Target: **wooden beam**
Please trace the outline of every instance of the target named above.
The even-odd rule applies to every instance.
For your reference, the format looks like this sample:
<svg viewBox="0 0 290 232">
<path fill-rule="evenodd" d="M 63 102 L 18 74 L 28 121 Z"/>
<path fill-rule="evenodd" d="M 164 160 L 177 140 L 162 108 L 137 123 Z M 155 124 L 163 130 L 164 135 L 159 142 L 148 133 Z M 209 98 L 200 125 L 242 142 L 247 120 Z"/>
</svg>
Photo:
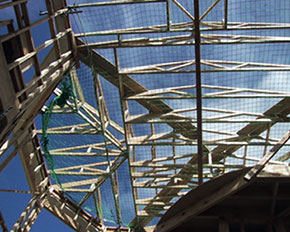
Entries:
<svg viewBox="0 0 290 232">
<path fill-rule="evenodd" d="M 228 27 L 225 30 L 224 22 L 218 21 L 204 21 L 200 23 L 203 26 L 200 31 L 222 31 L 227 30 L 225 31 L 234 30 L 254 30 L 277 29 L 290 29 L 290 23 L 275 23 L 253 22 L 227 22 Z M 167 29 L 168 25 L 166 23 L 161 25 L 152 25 L 145 27 L 128 28 L 112 30 L 81 33 L 74 35 L 78 38 L 80 37 L 91 36 L 114 35 L 131 34 L 135 34 L 158 33 L 168 33 Z M 181 22 L 179 23 L 171 23 L 170 32 L 192 32 L 192 28 L 194 28 L 194 22 Z"/>
<path fill-rule="evenodd" d="M 2 228 L 3 232 L 8 232 L 8 228 L 7 227 L 3 216 L 0 210 L 0 224 Z"/>
<path fill-rule="evenodd" d="M 68 6 L 68 8 L 82 8 L 93 7 L 106 6 L 123 5 L 130 4 L 134 4 L 143 3 L 141 4 L 148 3 L 154 3 L 163 2 L 166 0 L 138 0 L 137 2 L 134 0 L 117 0 L 113 2 L 107 1 L 101 2 L 87 3 L 71 5 Z"/>
<path fill-rule="evenodd" d="M 102 42 L 92 42 L 85 45 L 87 46 L 81 45 L 78 47 L 81 49 L 86 49 L 87 47 L 95 49 L 123 48 L 146 47 L 155 47 L 180 46 L 184 46 L 195 45 L 195 41 L 191 40 L 191 37 L 182 35 L 180 36 L 173 36 L 154 38 L 147 37 L 143 37 L 131 39 L 123 39 L 119 42 L 118 40 L 114 40 Z M 256 44 L 267 43 L 271 44 L 278 43 L 286 43 L 290 41 L 290 37 L 274 36 L 256 36 L 236 35 L 232 35 L 206 34 L 201 34 L 201 45 L 215 45 L 222 44 L 226 45 L 241 44 Z"/>
<path fill-rule="evenodd" d="M 15 90 L 12 84 L 10 75 L 8 70 L 8 66 L 6 60 L 5 55 L 2 44 L 0 44 L 0 65 L 1 75 L 0 96 L 0 107 L 2 112 L 1 113 L 1 122 L 0 143 L 2 146 L 4 138 L 7 138 L 8 134 L 8 133 L 5 129 L 10 127 L 13 123 L 14 119 L 16 116 L 19 110 L 18 111 L 18 106 L 15 94 Z"/>
<path fill-rule="evenodd" d="M 261 63 L 255 62 L 228 61 L 224 60 L 201 60 L 201 65 L 202 63 L 203 67 L 200 71 L 205 73 L 214 72 L 241 72 L 264 71 L 290 71 L 290 65 L 284 64 Z M 189 67 L 195 64 L 196 60 L 185 60 L 183 61 L 174 62 L 160 63 L 151 65 L 141 66 L 130 68 L 125 68 L 121 69 L 120 73 L 129 75 L 134 74 L 156 74 L 180 73 L 195 73 L 198 71 L 195 69 L 184 69 L 185 66 Z"/>
<path fill-rule="evenodd" d="M 202 15 L 201 17 L 200 15 L 199 21 L 202 21 L 208 14 L 209 13 L 213 10 L 213 8 L 221 1 L 219 0 L 215 0 L 212 4 Z"/>
<path fill-rule="evenodd" d="M 244 178 L 249 181 L 257 175 L 264 167 L 269 161 L 284 145 L 289 140 L 290 136 L 290 131 L 288 131 L 278 143 L 274 146 L 271 149 L 258 163 L 258 164 L 253 167 L 245 176 Z"/>
<path fill-rule="evenodd" d="M 63 196 L 63 194 L 55 189 L 51 188 L 47 197 L 47 201 L 45 202 L 44 207 L 51 213 L 60 219 L 73 229 L 77 231 L 82 231 L 95 232 L 96 230 L 104 232 L 105 227 L 89 214 L 68 199 Z"/>
<path fill-rule="evenodd" d="M 268 123 L 258 124 L 260 125 L 253 123 L 249 123 L 237 132 L 240 136 L 241 137 L 233 140 L 238 141 L 245 141 L 246 136 L 244 138 L 243 135 L 247 135 L 248 140 L 246 141 L 250 142 L 249 138 L 251 138 L 251 135 L 257 135 L 262 133 L 268 129 Z M 263 113 L 264 116 L 270 117 L 279 114 L 279 116 L 283 118 L 283 117 L 287 116 L 290 112 L 290 110 L 288 106 L 290 104 L 290 100 L 289 98 L 285 98 L 279 102 Z M 230 155 L 237 151 L 241 146 L 222 145 L 218 145 L 217 147 L 212 150 L 212 156 L 213 162 L 217 162 L 225 157 L 226 154 Z M 275 125 L 277 121 L 273 120 L 271 126 Z M 261 117 L 256 118 L 260 120 Z"/>
<path fill-rule="evenodd" d="M 74 66 L 70 71 L 70 75 L 72 82 L 72 84 L 76 87 L 74 87 L 76 90 L 78 98 L 81 102 L 86 102 L 85 99 L 83 92 L 83 91 L 80 84 L 78 75 L 77 74 L 76 68 Z"/>
<path fill-rule="evenodd" d="M 193 21 L 195 20 L 194 16 L 183 6 L 182 5 L 179 1 L 175 0 L 172 0 L 173 4 L 174 2 L 178 8 L 186 15 Z"/>
<path fill-rule="evenodd" d="M 5 3 L 0 5 L 0 9 L 4 9 L 5 8 L 10 7 L 24 3 L 25 3 L 29 0 L 14 0 L 16 1 Z"/>
<path fill-rule="evenodd" d="M 12 230 L 10 231 L 29 231 L 32 225 L 35 221 L 40 211 L 43 206 L 43 202 L 45 197 L 45 194 L 40 194 L 42 195 L 34 195 L 27 205 L 25 209 L 21 214 L 19 218 L 15 224 L 14 223 Z"/>
<path fill-rule="evenodd" d="M 250 168 L 236 172 L 235 178 L 234 176 L 220 188 L 215 190 L 214 193 L 210 192 L 204 196 L 197 202 L 192 206 L 180 211 L 180 212 L 175 215 L 174 220 L 167 220 L 159 223 L 155 230 L 157 232 L 163 232 L 170 231 L 177 227 L 191 218 L 209 208 L 218 202 L 237 191 L 245 187 L 250 183 L 244 180 L 243 176 Z"/>
</svg>

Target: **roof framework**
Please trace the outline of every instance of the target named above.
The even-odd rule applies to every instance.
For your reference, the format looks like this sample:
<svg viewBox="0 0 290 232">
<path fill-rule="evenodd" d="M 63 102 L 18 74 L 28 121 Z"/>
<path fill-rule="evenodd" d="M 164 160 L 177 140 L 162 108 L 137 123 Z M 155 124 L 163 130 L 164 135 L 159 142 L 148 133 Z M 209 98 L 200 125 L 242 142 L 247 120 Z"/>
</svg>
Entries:
<svg viewBox="0 0 290 232">
<path fill-rule="evenodd" d="M 0 172 L 4 169 L 16 155 L 20 156 L 30 190 L 34 195 L 12 230 L 29 231 L 42 208 L 46 209 L 77 231 L 128 231 L 132 228 L 153 231 L 158 218 L 179 198 L 206 181 L 230 171 L 256 165 L 246 177 L 251 180 L 266 164 L 279 165 L 288 165 L 289 156 L 288 141 L 290 92 L 287 77 L 290 71 L 290 61 L 286 54 L 290 49 L 290 21 L 282 17 L 272 21 L 279 12 L 290 10 L 285 1 L 277 1 L 272 13 L 262 15 L 263 21 L 233 21 L 229 16 L 233 6 L 226 0 L 209 0 L 204 4 L 198 1 L 156 0 L 125 0 L 71 3 L 64 0 L 45 0 L 46 12 L 36 21 L 30 22 L 27 0 L 7 1 L 0 1 L 0 9 L 11 8 L 16 16 L 0 21 L 0 25 L 5 31 L 0 38 L 0 66 L 2 74 L 0 89 L 1 130 L 0 137 Z M 59 84 L 65 77 L 70 81 L 75 95 L 66 99 L 64 106 L 54 105 L 51 110 L 51 123 L 46 131 L 34 120 L 39 113 L 46 114 L 52 96 L 61 98 L 65 93 Z M 48 24 L 49 38 L 37 46 L 33 29 L 44 24 Z M 49 156 L 53 162 L 43 160 L 44 151 L 39 139 L 45 132 L 50 138 Z M 131 14 L 142 22 L 139 26 L 122 16 Z M 104 24 L 114 9 L 117 13 L 110 23 Z M 151 20 L 142 17 L 153 17 L 156 12 L 164 17 L 163 21 L 157 16 Z M 105 21 L 87 23 L 95 16 Z M 34 70 L 28 81 L 26 76 L 30 69 Z M 240 6 L 249 2 L 241 1 Z M 273 52 L 264 52 L 268 48 Z M 61 142 L 54 140 L 61 137 Z M 107 220 L 110 215 L 114 220 Z"/>
</svg>

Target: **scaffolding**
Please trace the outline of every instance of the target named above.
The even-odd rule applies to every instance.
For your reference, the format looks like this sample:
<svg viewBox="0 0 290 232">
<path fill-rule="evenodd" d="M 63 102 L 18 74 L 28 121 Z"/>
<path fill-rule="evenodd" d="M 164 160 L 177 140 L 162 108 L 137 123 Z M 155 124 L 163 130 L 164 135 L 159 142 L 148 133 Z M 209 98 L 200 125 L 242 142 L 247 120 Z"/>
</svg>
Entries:
<svg viewBox="0 0 290 232">
<path fill-rule="evenodd" d="M 251 167 L 245 178 L 245 182 L 253 180 L 266 165 L 289 166 L 289 138 L 290 88 L 288 78 L 290 71 L 290 6 L 287 0 L 232 1 L 224 0 L 145 0 L 85 1 L 47 0 L 37 4 L 44 10 L 37 16 L 32 11 L 33 0 L 0 1 L 0 11 L 9 12 L 1 17 L 0 56 L 1 81 L 0 90 L 0 171 L 4 170 L 16 155 L 20 157 L 32 198 L 11 231 L 29 231 L 41 210 L 46 209 L 76 231 L 121 231 L 140 230 L 153 231 L 160 217 L 180 198 L 204 183 L 235 170 Z M 4 231 L 8 228 L 0 212 L 0 221 Z"/>
</svg>

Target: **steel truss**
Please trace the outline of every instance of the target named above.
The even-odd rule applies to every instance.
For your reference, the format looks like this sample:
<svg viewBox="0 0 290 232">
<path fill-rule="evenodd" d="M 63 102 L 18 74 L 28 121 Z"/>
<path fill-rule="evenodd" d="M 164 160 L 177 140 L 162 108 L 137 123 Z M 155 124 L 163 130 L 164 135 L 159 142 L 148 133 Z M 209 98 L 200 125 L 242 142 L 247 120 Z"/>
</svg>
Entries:
<svg viewBox="0 0 290 232">
<path fill-rule="evenodd" d="M 33 197 L 11 231 L 29 231 L 43 207 L 77 231 L 128 231 L 132 229 L 122 227 L 122 215 L 120 205 L 118 170 L 123 163 L 128 161 L 136 216 L 130 224 L 134 228 L 144 227 L 148 231 L 152 231 L 155 227 L 146 227 L 154 218 L 160 216 L 180 197 L 203 182 L 229 171 L 245 167 L 252 163 L 257 164 L 247 176 L 249 180 L 258 173 L 267 163 L 277 165 L 288 165 L 289 152 L 272 159 L 282 146 L 288 146 L 289 132 L 283 139 L 270 136 L 271 129 L 277 124 L 290 122 L 289 114 L 290 92 L 228 86 L 206 85 L 201 82 L 202 75 L 213 72 L 228 73 L 248 72 L 290 71 L 290 64 L 283 64 L 222 60 L 209 60 L 200 58 L 200 47 L 208 45 L 261 44 L 278 44 L 290 42 L 290 36 L 229 35 L 229 31 L 274 30 L 290 29 L 290 23 L 228 22 L 228 1 L 213 0 L 211 5 L 203 12 L 199 12 L 198 0 L 194 0 L 195 12 L 190 12 L 183 6 L 182 1 L 172 0 L 146 0 L 138 1 L 124 0 L 84 4 L 69 6 L 66 1 L 46 0 L 47 15 L 32 24 L 29 19 L 26 0 L 17 0 L 0 4 L 0 9 L 14 7 L 19 29 L 14 29 L 12 20 L 0 21 L 0 27 L 7 27 L 8 33 L 0 37 L 0 67 L 3 72 L 3 82 L 0 86 L 1 107 L 1 116 L 6 120 L 0 134 L 0 172 L 4 169 L 15 156 L 19 153 Z M 33 120 L 40 111 L 45 111 L 45 102 L 51 94 L 59 96 L 63 93 L 56 86 L 67 72 L 79 97 L 74 101 L 68 100 L 64 108 L 54 107 L 52 114 L 77 114 L 85 122 L 49 128 L 46 134 L 67 135 L 87 135 L 102 134 L 105 142 L 83 144 L 49 150 L 51 156 L 104 157 L 106 161 L 60 167 L 53 170 L 48 170 L 42 156 L 42 150 L 37 137 L 42 131 L 35 128 Z M 144 4 L 156 4 L 166 4 L 166 24 L 101 31 L 96 31 L 74 34 L 71 28 L 69 15 L 78 9 L 119 5 Z M 119 50 L 139 47 L 150 48 L 159 46 L 187 46 L 191 49 L 195 49 L 195 57 L 189 60 L 159 63 L 143 66 L 121 67 L 122 57 Z M 267 99 L 278 100 L 264 112 L 251 112 L 226 109 L 220 106 L 212 107 L 203 106 L 202 101 L 214 99 Z M 135 79 L 135 75 L 162 75 L 166 79 L 168 74 L 181 75 L 185 73 L 192 73 L 195 80 L 190 85 L 155 89 L 147 89 Z M 110 179 L 116 213 L 118 228 L 104 226 L 102 207 L 101 186 Z M 118 89 L 124 127 L 111 119 L 107 106 L 108 100 L 104 94 L 100 78 L 105 79 Z M 98 110 L 87 102 L 76 70 L 80 61 L 92 69 L 92 77 Z M 35 48 L 31 29 L 48 21 L 51 38 Z M 62 191 L 58 185 L 52 185 L 49 175 L 53 172 L 57 175 L 89 177 L 82 180 L 61 183 Z M 174 4 L 186 16 L 188 21 L 177 23 L 171 23 L 170 4 Z M 241 128 L 234 132 L 226 130 L 205 128 L 201 125 L 213 124 L 224 125 L 232 123 L 242 124 Z M 207 15 L 216 9 L 217 4 L 224 4 L 223 20 L 218 21 L 207 21 Z M 4 47 L 7 41 L 13 45 L 19 43 L 19 49 L 14 51 L 17 55 L 11 61 L 6 59 Z M 189 99 L 197 101 L 193 107 L 185 108 L 172 107 L 167 100 L 172 100 L 181 102 Z M 85 193 L 79 204 L 72 203 L 61 191 Z M 111 63 L 99 54 L 97 49 L 114 49 L 115 64 Z M 91 215 L 81 208 L 91 196 L 94 200 L 97 215 Z M 130 101 L 136 102 L 145 109 L 147 113 L 131 115 Z M 263 147 L 262 159 L 256 157 L 248 151 L 254 146 Z M 33 67 L 36 73 L 28 83 L 24 82 L 23 73 Z M 141 125 L 150 129 L 147 134 L 135 135 L 136 125 Z M 43 62 L 39 62 L 39 52 L 52 45 Z M 84 43 L 83 37 L 99 37 L 98 42 Z M 153 189 L 154 194 L 147 198 L 142 197 L 140 192 Z M 109 41 L 101 40 L 108 35 L 114 35 L 119 39 Z M 139 157 L 138 147 L 148 152 L 145 157 Z M 166 147 L 166 151 L 172 155 L 159 155 L 161 147 Z M 168 129 L 164 132 L 158 132 L 158 125 L 163 125 Z M 123 39 L 122 35 L 138 35 L 133 39 Z M 179 152 L 180 147 L 185 147 L 193 152 Z M 236 164 L 227 162 L 227 158 L 241 161 Z M 211 134 L 213 139 L 203 139 L 204 134 Z M 153 38 L 149 35 L 153 33 L 159 36 Z"/>
</svg>

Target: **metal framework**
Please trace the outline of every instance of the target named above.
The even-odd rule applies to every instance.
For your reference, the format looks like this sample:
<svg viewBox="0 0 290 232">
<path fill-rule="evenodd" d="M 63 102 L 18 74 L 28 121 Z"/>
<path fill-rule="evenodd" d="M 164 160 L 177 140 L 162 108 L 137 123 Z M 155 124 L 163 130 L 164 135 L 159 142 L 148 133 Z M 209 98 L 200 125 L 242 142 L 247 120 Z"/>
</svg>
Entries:
<svg viewBox="0 0 290 232">
<path fill-rule="evenodd" d="M 1 73 L 0 96 L 0 171 L 2 171 L 16 155 L 20 156 L 30 190 L 33 195 L 31 200 L 13 227 L 11 231 L 29 231 L 41 210 L 45 208 L 76 231 L 128 231 L 143 228 L 148 231 L 154 231 L 154 225 L 150 224 L 154 218 L 159 217 L 179 198 L 206 181 L 230 171 L 257 164 L 246 176 L 247 181 L 252 179 L 267 164 L 288 166 L 289 152 L 277 153 L 279 149 L 288 147 L 289 132 L 282 139 L 283 131 L 278 138 L 271 136 L 271 129 L 282 123 L 287 127 L 290 120 L 290 91 L 282 91 L 209 84 L 202 82 L 203 75 L 214 73 L 230 74 L 260 72 L 281 72 L 290 74 L 290 63 L 267 63 L 239 60 L 213 60 L 203 56 L 201 48 L 205 46 L 223 46 L 247 44 L 284 44 L 290 42 L 290 36 L 273 36 L 272 31 L 290 29 L 290 23 L 248 22 L 231 22 L 228 18 L 228 0 L 213 0 L 206 10 L 201 11 L 198 0 L 191 1 L 194 11 L 190 12 L 181 0 L 121 0 L 69 5 L 65 0 L 45 0 L 47 13 L 37 21 L 30 23 L 28 6 L 28 0 L 1 0 L 0 9 L 12 8 L 17 22 L 10 18 L 0 21 L 0 27 L 7 31 L 0 37 L 0 67 Z M 50 135 L 103 135 L 103 142 L 67 146 L 50 150 L 51 157 L 102 157 L 105 161 L 59 167 L 50 171 L 43 158 L 43 153 L 38 137 L 43 133 L 41 128 L 36 128 L 34 120 L 39 112 L 44 112 L 47 107 L 45 103 L 51 95 L 60 96 L 63 92 L 57 86 L 67 72 L 77 94 L 75 101 L 68 99 L 64 108 L 54 107 L 52 114 L 75 114 L 85 122 L 49 128 L 46 133 Z M 102 9 L 102 7 L 131 6 L 137 4 L 148 5 L 163 4 L 166 11 L 166 23 L 141 27 L 127 27 L 119 29 L 101 30 L 73 33 L 70 16 L 88 9 Z M 123 66 L 122 49 L 133 49 L 137 48 L 152 49 L 157 47 L 185 47 L 194 51 L 194 56 L 190 59 L 169 62 L 153 61 L 149 65 Z M 128 228 L 123 225 L 120 192 L 120 178 L 117 172 L 124 163 L 128 165 L 135 215 Z M 227 100 L 260 99 L 277 100 L 264 111 L 243 111 L 225 108 L 221 105 L 209 106 L 203 102 Z M 147 88 L 136 78 L 143 75 L 166 79 L 171 75 L 191 75 L 191 83 L 165 88 Z M 107 225 L 103 216 L 101 188 L 106 181 L 110 181 L 117 222 L 115 227 Z M 92 80 L 97 108 L 88 102 L 78 74 L 80 62 L 92 70 Z M 37 47 L 31 30 L 47 22 L 51 38 Z M 122 120 L 121 124 L 114 121 L 110 115 L 108 101 L 120 101 Z M 51 180 L 50 175 L 52 171 L 57 175 L 79 177 L 87 177 L 61 184 L 61 188 Z M 103 89 L 103 79 L 119 92 L 119 99 L 110 99 L 105 96 Z M 207 16 L 223 3 L 223 16 L 220 21 L 208 21 Z M 172 5 L 188 19 L 183 22 L 172 22 Z M 92 215 L 84 210 L 83 206 L 92 196 L 95 203 L 96 215 Z M 63 192 L 82 193 L 84 197 L 78 202 L 72 202 Z M 112 50 L 113 63 L 99 54 L 101 50 Z M 28 82 L 24 79 L 24 72 L 34 69 L 34 73 Z M 191 107 L 181 108 L 177 106 L 188 99 L 193 102 Z M 3 230 L 7 231 L 4 215 L 0 214 L 0 222 Z M 250 151 L 254 147 L 262 148 L 263 152 L 257 156 Z M 239 129 L 232 131 L 227 129 L 227 125 L 239 125 Z M 149 191 L 152 196 L 144 198 L 142 192 Z M 143 109 L 139 113 L 135 111 L 136 104 Z M 45 58 L 40 60 L 40 54 L 46 51 Z M 148 128 L 140 133 L 138 126 Z M 264 30 L 268 32 L 267 36 L 258 33 Z M 204 125 L 220 125 L 215 128 Z M 144 156 L 140 155 L 141 150 L 146 151 Z M 106 36 L 117 39 L 102 39 Z M 174 107 L 169 101 L 177 102 Z"/>
</svg>

